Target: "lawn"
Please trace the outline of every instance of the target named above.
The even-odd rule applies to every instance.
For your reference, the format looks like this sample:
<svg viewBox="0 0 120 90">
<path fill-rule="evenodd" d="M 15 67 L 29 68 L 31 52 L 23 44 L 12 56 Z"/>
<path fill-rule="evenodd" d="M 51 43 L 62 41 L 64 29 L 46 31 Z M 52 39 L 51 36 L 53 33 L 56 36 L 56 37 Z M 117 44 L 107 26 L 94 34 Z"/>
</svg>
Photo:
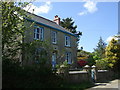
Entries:
<svg viewBox="0 0 120 90">
<path fill-rule="evenodd" d="M 65 83 L 60 87 L 64 88 L 68 88 L 74 90 L 82 90 L 95 86 L 89 82 L 84 82 L 82 83 Z"/>
</svg>

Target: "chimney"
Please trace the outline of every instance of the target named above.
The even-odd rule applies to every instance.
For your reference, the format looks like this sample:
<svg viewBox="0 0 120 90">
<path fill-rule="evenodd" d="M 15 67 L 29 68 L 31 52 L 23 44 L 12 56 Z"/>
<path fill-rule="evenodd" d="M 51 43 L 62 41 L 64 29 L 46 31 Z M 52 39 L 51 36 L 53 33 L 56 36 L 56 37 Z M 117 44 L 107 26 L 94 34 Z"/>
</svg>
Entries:
<svg viewBox="0 0 120 90">
<path fill-rule="evenodd" d="M 56 24 L 60 25 L 60 19 L 57 14 L 54 18 L 54 20 L 53 20 Z"/>
</svg>

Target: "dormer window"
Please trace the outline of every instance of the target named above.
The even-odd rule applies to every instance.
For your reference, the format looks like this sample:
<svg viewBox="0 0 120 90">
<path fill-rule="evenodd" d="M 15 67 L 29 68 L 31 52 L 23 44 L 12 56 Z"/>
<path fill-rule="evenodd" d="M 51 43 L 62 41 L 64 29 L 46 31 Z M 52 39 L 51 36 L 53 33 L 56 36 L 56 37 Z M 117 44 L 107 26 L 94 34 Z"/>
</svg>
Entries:
<svg viewBox="0 0 120 90">
<path fill-rule="evenodd" d="M 36 26 L 35 25 L 34 34 L 34 38 L 35 40 L 39 40 L 43 41 L 43 39 L 44 31 L 42 27 Z"/>
</svg>

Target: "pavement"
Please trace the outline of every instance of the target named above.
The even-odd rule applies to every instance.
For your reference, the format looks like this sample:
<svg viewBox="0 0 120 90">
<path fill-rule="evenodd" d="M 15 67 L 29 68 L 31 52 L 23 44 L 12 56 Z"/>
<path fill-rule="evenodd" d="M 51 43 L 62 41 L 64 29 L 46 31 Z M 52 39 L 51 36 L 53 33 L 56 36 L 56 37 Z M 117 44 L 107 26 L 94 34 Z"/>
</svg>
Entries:
<svg viewBox="0 0 120 90">
<path fill-rule="evenodd" d="M 118 79 L 115 80 L 111 81 L 107 83 L 95 83 L 95 86 L 91 88 L 85 90 L 120 90 L 120 80 Z"/>
</svg>

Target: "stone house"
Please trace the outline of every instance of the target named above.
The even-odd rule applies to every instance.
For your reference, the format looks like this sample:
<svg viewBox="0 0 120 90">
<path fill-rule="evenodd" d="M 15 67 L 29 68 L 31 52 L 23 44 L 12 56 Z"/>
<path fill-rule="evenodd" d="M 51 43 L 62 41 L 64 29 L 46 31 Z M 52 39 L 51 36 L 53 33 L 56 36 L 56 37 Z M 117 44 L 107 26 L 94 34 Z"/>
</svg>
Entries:
<svg viewBox="0 0 120 90">
<path fill-rule="evenodd" d="M 51 63 L 52 67 L 55 67 L 55 65 L 66 60 L 67 60 L 68 64 L 71 64 L 76 62 L 77 58 L 77 35 L 74 34 L 68 31 L 62 27 L 60 25 L 60 19 L 57 15 L 55 16 L 53 21 L 49 20 L 45 18 L 34 14 L 28 13 L 31 17 L 30 19 L 26 18 L 27 22 L 26 23 L 27 26 L 30 26 L 33 21 L 34 23 L 34 24 L 30 29 L 25 32 L 25 36 L 27 37 L 24 38 L 24 42 L 30 42 L 35 40 L 48 41 L 52 47 L 53 49 L 53 50 L 51 57 Z M 59 56 L 63 56 L 62 58 L 58 59 Z M 30 33 L 32 34 L 28 34 L 28 32 Z"/>
</svg>

